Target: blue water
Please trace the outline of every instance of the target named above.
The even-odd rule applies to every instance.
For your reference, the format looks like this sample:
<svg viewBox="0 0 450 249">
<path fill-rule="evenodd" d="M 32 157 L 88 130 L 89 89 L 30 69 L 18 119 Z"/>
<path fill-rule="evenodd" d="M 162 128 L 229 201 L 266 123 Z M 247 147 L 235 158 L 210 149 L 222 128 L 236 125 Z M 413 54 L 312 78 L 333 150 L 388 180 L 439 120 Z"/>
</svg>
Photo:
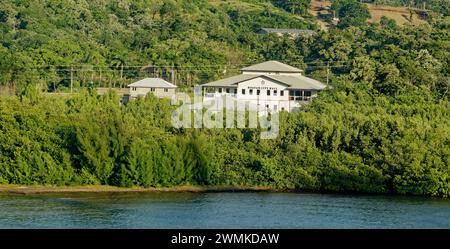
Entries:
<svg viewBox="0 0 450 249">
<path fill-rule="evenodd" d="M 21 195 L 0 193 L 0 228 L 450 228 L 450 200 L 414 197 L 342 195 L 290 193 L 113 193 L 97 193 Z"/>
</svg>

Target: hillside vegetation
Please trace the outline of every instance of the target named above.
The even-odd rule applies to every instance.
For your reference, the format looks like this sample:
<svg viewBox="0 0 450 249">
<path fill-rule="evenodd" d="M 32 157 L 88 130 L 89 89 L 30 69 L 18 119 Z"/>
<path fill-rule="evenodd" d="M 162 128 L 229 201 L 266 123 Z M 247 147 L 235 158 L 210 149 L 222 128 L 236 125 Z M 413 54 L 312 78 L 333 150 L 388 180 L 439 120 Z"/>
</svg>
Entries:
<svg viewBox="0 0 450 249">
<path fill-rule="evenodd" d="M 16 87 L 16 96 L 0 97 L 0 183 L 23 184 L 73 185 L 97 184 L 123 186 L 229 185 L 234 186 L 263 186 L 279 189 L 293 189 L 319 191 L 348 191 L 368 193 L 388 193 L 445 196 L 450 195 L 450 84 L 449 75 L 450 45 L 450 17 L 438 13 L 426 23 L 416 26 L 399 26 L 392 19 L 382 18 L 379 24 L 368 24 L 365 6 L 355 0 L 336 1 L 334 8 L 341 13 L 342 26 L 295 39 L 254 33 L 262 26 L 299 28 L 317 28 L 305 9 L 304 1 L 264 1 L 109 1 L 1 1 L 0 6 L 1 33 L 0 48 L 1 85 Z M 307 75 L 325 82 L 328 74 L 330 87 L 297 113 L 280 112 L 280 134 L 275 140 L 260 140 L 261 129 L 175 129 L 171 123 L 171 113 L 177 107 L 151 96 L 119 106 L 119 96 L 111 92 L 100 97 L 92 86 L 109 84 L 118 86 L 131 79 L 154 73 L 167 78 L 173 77 L 180 86 L 203 82 L 229 74 L 242 65 L 270 59 L 277 60 L 306 69 Z M 41 89 L 61 91 L 69 86 L 71 67 L 78 84 L 77 95 L 60 97 L 44 95 Z M 352 12 L 347 10 L 360 8 L 361 12 Z M 143 70 L 141 65 L 154 65 Z M 178 73 L 172 75 L 172 65 Z"/>
<path fill-rule="evenodd" d="M 70 86 L 70 78 L 75 86 L 122 86 L 130 81 L 149 74 L 167 78 L 180 85 L 191 85 L 201 83 L 223 76 L 227 69 L 232 70 L 248 64 L 266 59 L 271 49 L 267 45 L 272 38 L 262 37 L 254 33 L 262 27 L 286 27 L 312 29 L 316 26 L 312 22 L 273 6 L 270 2 L 259 1 L 211 2 L 201 0 L 189 1 L 168 1 L 142 0 L 137 1 L 67 0 L 28 0 L 26 1 L 1 1 L 0 6 L 0 66 L 3 72 L 0 78 L 0 85 L 9 85 L 20 90 L 29 83 L 38 84 L 50 91 L 62 91 Z"/>
<path fill-rule="evenodd" d="M 402 2 L 397 3 L 386 1 L 367 1 L 367 6 L 371 16 L 368 20 L 369 23 L 379 23 L 382 17 L 386 17 L 395 21 L 399 25 L 417 25 L 421 24 L 426 23 L 427 16 L 421 16 L 417 14 L 413 9 L 411 12 L 407 6 L 403 6 Z M 317 17 L 317 22 L 321 25 L 322 29 L 326 30 L 331 25 L 332 27 L 332 17 L 334 17 L 334 14 L 331 8 L 332 1 L 322 0 L 312 0 L 311 3 L 310 11 L 313 16 Z M 388 3 L 395 5 L 385 5 Z"/>
</svg>

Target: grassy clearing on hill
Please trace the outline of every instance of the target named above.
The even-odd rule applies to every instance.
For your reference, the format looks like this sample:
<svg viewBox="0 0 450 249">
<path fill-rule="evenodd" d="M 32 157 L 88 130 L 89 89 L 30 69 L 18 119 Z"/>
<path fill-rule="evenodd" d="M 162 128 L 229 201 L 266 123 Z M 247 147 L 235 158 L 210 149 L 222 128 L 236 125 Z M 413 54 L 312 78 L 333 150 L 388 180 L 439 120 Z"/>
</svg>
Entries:
<svg viewBox="0 0 450 249">
<path fill-rule="evenodd" d="M 369 10 L 372 17 L 367 21 L 370 23 L 376 23 L 380 22 L 381 17 L 385 16 L 391 19 L 395 20 L 398 25 L 404 25 L 408 24 L 417 25 L 425 23 L 426 21 L 420 18 L 417 13 L 413 13 L 411 21 L 410 18 L 410 10 L 406 7 L 397 7 L 371 4 L 367 4 Z M 331 23 L 327 19 L 327 17 L 331 19 L 333 16 L 332 12 L 330 11 L 331 1 L 316 0 L 312 0 L 311 3 L 310 13 L 317 18 L 317 22 L 323 30 L 327 30 Z"/>
<path fill-rule="evenodd" d="M 403 25 L 408 24 L 417 25 L 427 22 L 424 20 L 420 19 L 416 13 L 413 13 L 412 20 L 409 19 L 410 15 L 408 8 L 404 7 L 396 7 L 379 5 L 367 4 L 372 17 L 368 22 L 375 23 L 379 22 L 382 16 L 385 16 L 391 19 L 395 20 L 398 25 Z"/>
</svg>

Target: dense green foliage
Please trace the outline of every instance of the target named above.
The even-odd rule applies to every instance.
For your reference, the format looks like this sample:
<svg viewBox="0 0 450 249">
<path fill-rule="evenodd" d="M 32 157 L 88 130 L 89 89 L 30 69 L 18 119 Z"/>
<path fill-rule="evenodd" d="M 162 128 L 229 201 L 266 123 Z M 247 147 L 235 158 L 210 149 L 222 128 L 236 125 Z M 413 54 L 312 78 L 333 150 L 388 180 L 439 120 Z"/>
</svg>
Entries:
<svg viewBox="0 0 450 249">
<path fill-rule="evenodd" d="M 444 15 L 446 16 L 450 16 L 450 1 L 448 0 L 362 0 L 361 2 L 376 4 L 379 4 L 391 6 L 402 6 L 420 9 L 430 10 Z"/>
<path fill-rule="evenodd" d="M 292 13 L 297 14 L 305 14 L 307 13 L 310 6 L 310 0 L 273 0 L 273 2 L 275 5 L 280 7 Z"/>
<path fill-rule="evenodd" d="M 0 3 L 0 83 L 18 87 L 17 96 L 0 97 L 0 183 L 68 185 L 87 184 L 105 184 L 119 186 L 232 185 L 243 186 L 268 186 L 279 189 L 294 189 L 328 191 L 350 191 L 372 193 L 393 193 L 444 196 L 450 195 L 450 19 L 438 15 L 422 26 L 398 26 L 391 20 L 384 18 L 380 24 L 351 26 L 296 38 L 254 34 L 261 26 L 300 28 L 313 28 L 309 20 L 292 14 L 297 12 L 269 1 L 220 2 L 216 1 L 49 1 L 4 1 Z M 121 106 L 114 92 L 99 97 L 95 91 L 81 88 L 75 96 L 65 96 L 42 94 L 39 87 L 44 85 L 51 90 L 67 87 L 69 73 L 65 64 L 97 65 L 96 71 L 80 70 L 74 72 L 77 83 L 87 85 L 91 80 L 95 85 L 108 77 L 118 85 L 145 72 L 125 66 L 138 65 L 165 65 L 157 68 L 163 77 L 175 66 L 178 70 L 177 83 L 188 85 L 223 76 L 232 66 L 269 59 L 279 60 L 305 69 L 310 76 L 325 81 L 328 74 L 331 88 L 323 92 L 310 104 L 297 113 L 280 113 L 280 135 L 275 140 L 260 140 L 260 129 L 174 129 L 171 124 L 171 114 L 175 106 L 151 96 Z M 189 70 L 180 70 L 184 67 L 193 67 Z"/>
<path fill-rule="evenodd" d="M 0 162 L 0 181 L 21 184 L 108 184 L 122 186 L 171 186 L 181 184 L 206 184 L 213 183 L 211 176 L 215 168 L 214 162 L 210 160 L 212 151 L 204 141 L 204 136 L 194 133 L 184 136 L 171 134 L 170 112 L 171 108 L 167 101 L 160 101 L 154 98 L 133 102 L 126 106 L 118 106 L 119 97 L 111 93 L 98 98 L 96 92 L 85 92 L 79 93 L 76 97 L 67 99 L 42 97 L 33 100 L 26 96 L 21 100 L 15 97 L 2 99 L 0 103 L 1 111 L 0 125 L 2 132 L 0 136 L 1 145 Z"/>
<path fill-rule="evenodd" d="M 273 39 L 261 36 L 256 33 L 262 27 L 314 29 L 315 25 L 312 21 L 300 17 L 273 6 L 270 1 L 235 1 L 229 2 L 198 0 L 132 0 L 109 1 L 97 0 L 9 0 L 0 2 L 0 85 L 10 85 L 20 90 L 30 83 L 38 83 L 43 87 L 51 91 L 65 91 L 70 85 L 70 78 L 75 87 L 93 84 L 99 86 L 121 86 L 146 75 L 153 75 L 167 78 L 171 81 L 180 85 L 193 85 L 221 77 L 230 70 L 236 69 L 264 58 L 260 51 L 267 49 L 266 44 Z"/>
<path fill-rule="evenodd" d="M 159 100 L 151 96 L 122 106 L 118 105 L 119 98 L 113 94 L 98 96 L 94 93 L 83 92 L 72 98 L 49 97 L 23 98 L 12 97 L 0 99 L 1 114 L 0 119 L 0 181 L 4 183 L 69 185 L 74 184 L 106 184 L 120 186 L 171 186 L 183 184 L 217 184 L 243 186 L 269 186 L 281 189 L 292 189 L 338 191 L 353 191 L 373 193 L 401 193 L 446 196 L 450 193 L 450 118 L 450 101 L 435 101 L 427 90 L 418 90 L 411 93 L 398 94 L 395 98 L 382 95 L 365 83 L 353 84 L 343 79 L 335 80 L 333 89 L 325 92 L 300 113 L 282 113 L 279 138 L 272 140 L 260 140 L 260 129 L 175 129 L 171 127 L 170 116 L 173 109 L 168 100 Z"/>
<path fill-rule="evenodd" d="M 337 26 L 341 28 L 344 28 L 352 26 L 358 26 L 365 25 L 368 18 L 370 18 L 370 14 L 367 5 L 356 0 L 337 0 L 333 2 L 331 8 L 336 14 L 336 15 L 340 20 Z"/>
</svg>

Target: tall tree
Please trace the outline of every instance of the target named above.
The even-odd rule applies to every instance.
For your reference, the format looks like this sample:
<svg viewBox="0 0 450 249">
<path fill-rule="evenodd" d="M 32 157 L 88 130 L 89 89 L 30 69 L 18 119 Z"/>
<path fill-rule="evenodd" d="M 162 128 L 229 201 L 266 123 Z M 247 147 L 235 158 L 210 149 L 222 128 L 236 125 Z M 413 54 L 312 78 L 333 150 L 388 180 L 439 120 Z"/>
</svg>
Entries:
<svg viewBox="0 0 450 249">
<path fill-rule="evenodd" d="M 345 28 L 351 26 L 361 26 L 365 25 L 367 20 L 371 17 L 370 13 L 366 4 L 362 3 L 357 0 L 337 0 L 332 3 L 331 8 L 336 14 L 339 19 L 338 28 Z"/>
</svg>

